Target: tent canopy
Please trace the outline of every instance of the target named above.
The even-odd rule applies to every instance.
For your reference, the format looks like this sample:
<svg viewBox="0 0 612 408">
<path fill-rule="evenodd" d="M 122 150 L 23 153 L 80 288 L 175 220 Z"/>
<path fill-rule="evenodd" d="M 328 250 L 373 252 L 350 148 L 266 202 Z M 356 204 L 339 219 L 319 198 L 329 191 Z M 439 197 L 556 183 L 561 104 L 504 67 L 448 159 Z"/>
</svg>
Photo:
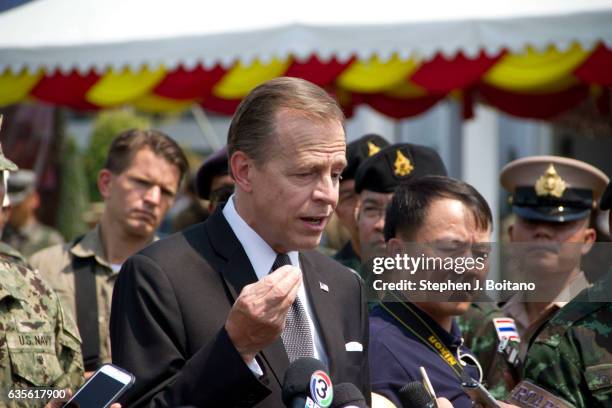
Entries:
<svg viewBox="0 0 612 408">
<path fill-rule="evenodd" d="M 589 49 L 600 40 L 612 46 L 612 2 L 600 0 L 554 0 L 493 2 L 489 1 L 430 1 L 401 3 L 391 0 L 369 2 L 312 0 L 296 7 L 296 3 L 267 0 L 244 2 L 185 0 L 163 1 L 135 0 L 37 0 L 0 15 L 0 72 L 8 67 L 13 70 L 61 67 L 65 70 L 76 67 L 82 70 L 130 67 L 164 64 L 169 70 L 181 64 L 189 68 L 201 63 L 208 68 L 220 62 L 227 67 L 237 60 L 247 64 L 256 59 L 267 61 L 275 57 L 282 59 L 291 54 L 304 59 L 315 53 L 325 60 L 337 55 L 341 61 L 356 55 L 363 60 L 375 55 L 385 60 L 397 52 L 402 59 L 414 56 L 427 59 L 439 52 L 451 57 L 461 51 L 468 56 L 476 56 L 482 49 L 493 55 L 504 48 L 516 52 L 524 51 L 528 44 L 542 50 L 552 44 L 563 51 L 574 41 Z"/>
<path fill-rule="evenodd" d="M 363 102 L 394 118 L 419 114 L 449 94 L 461 98 L 468 107 L 474 97 L 482 98 L 501 109 L 520 116 L 546 117 L 559 113 L 590 96 L 606 94 L 612 84 L 612 2 L 608 0 L 517 0 L 509 2 L 471 1 L 458 2 L 431 0 L 415 4 L 384 0 L 369 2 L 312 0 L 298 7 L 285 1 L 263 0 L 256 2 L 204 2 L 200 0 L 176 0 L 169 2 L 138 0 L 36 0 L 0 14 L 0 106 L 31 99 L 81 109 L 94 109 L 126 104 L 153 111 L 178 110 L 197 102 L 216 112 L 231 113 L 239 100 L 257 84 L 281 74 L 303 77 L 329 89 L 347 110 Z"/>
</svg>

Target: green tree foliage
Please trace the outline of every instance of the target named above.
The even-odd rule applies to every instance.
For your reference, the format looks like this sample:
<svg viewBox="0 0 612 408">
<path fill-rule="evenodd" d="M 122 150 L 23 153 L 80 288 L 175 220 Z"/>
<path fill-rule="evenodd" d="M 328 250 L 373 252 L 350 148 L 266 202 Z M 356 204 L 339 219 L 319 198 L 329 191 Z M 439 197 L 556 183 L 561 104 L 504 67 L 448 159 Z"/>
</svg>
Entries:
<svg viewBox="0 0 612 408">
<path fill-rule="evenodd" d="M 59 230 L 66 240 L 70 240 L 84 233 L 88 228 L 81 215 L 88 209 L 89 203 L 89 193 L 87 184 L 87 180 L 83 171 L 83 158 L 74 139 L 70 137 L 64 137 L 61 149 L 61 155 L 62 159 L 60 164 L 61 180 L 60 193 L 56 225 Z"/>
<path fill-rule="evenodd" d="M 88 186 L 93 202 L 102 200 L 97 187 L 97 175 L 100 169 L 104 166 L 110 145 L 113 139 L 121 132 L 130 129 L 146 129 L 151 127 L 148 118 L 138 115 L 131 110 L 124 109 L 118 110 L 106 111 L 98 114 L 94 122 L 91 136 L 84 160 L 84 162 Z"/>
</svg>

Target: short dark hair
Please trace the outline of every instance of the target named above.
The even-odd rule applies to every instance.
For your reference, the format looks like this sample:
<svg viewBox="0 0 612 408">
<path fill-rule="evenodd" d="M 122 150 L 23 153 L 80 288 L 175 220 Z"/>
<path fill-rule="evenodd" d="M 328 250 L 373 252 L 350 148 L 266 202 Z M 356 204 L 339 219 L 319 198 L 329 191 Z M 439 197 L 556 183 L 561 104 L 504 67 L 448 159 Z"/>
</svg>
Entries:
<svg viewBox="0 0 612 408">
<path fill-rule="evenodd" d="M 425 176 L 400 184 L 397 188 L 390 203 L 387 208 L 386 212 L 384 232 L 385 242 L 398 235 L 406 238 L 412 238 L 417 231 L 421 228 L 426 218 L 429 207 L 434 200 L 445 198 L 455 199 L 462 202 L 472 213 L 479 229 L 486 230 L 493 224 L 491 210 L 486 201 L 476 189 L 467 183 L 450 177 L 442 176 Z"/>
<path fill-rule="evenodd" d="M 270 149 L 270 139 L 276 135 L 275 115 L 281 109 L 293 110 L 305 116 L 322 121 L 335 120 L 344 123 L 344 116 L 338 105 L 328 93 L 317 85 L 299 78 L 281 77 L 266 82 L 253 89 L 242 101 L 238 107 L 232 119 L 228 133 L 227 145 L 229 158 L 237 151 L 242 151 L 259 164 L 263 163 Z"/>
<path fill-rule="evenodd" d="M 115 174 L 119 174 L 126 170 L 130 165 L 134 155 L 139 151 L 145 148 L 149 149 L 154 153 L 162 157 L 170 163 L 178 168 L 180 172 L 179 183 L 188 169 L 188 162 L 182 150 L 174 140 L 162 132 L 153 129 L 148 130 L 130 129 L 119 134 L 111 143 L 104 168 Z"/>
</svg>

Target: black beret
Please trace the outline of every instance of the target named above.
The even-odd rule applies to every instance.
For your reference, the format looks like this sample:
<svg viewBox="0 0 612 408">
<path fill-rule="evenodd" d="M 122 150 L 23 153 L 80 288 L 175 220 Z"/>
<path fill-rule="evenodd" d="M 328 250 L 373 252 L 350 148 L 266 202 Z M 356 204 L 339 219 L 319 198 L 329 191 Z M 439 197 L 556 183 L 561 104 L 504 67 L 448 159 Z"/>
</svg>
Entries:
<svg viewBox="0 0 612 408">
<path fill-rule="evenodd" d="M 610 182 L 607 186 L 607 187 L 603 194 L 601 199 L 600 206 L 601 210 L 607 210 L 612 208 L 612 182 Z"/>
<path fill-rule="evenodd" d="M 390 145 L 365 161 L 359 166 L 355 179 L 355 191 L 359 193 L 364 190 L 385 193 L 393 192 L 400 182 L 428 175 L 435 175 L 446 176 L 447 172 L 442 160 L 436 151 L 429 147 L 407 143 Z"/>
<path fill-rule="evenodd" d="M 211 155 L 203 163 L 196 174 L 195 187 L 196 191 L 199 197 L 203 199 L 209 199 L 212 180 L 214 177 L 228 174 L 228 158 L 227 147 L 223 147 L 223 148 Z"/>
<path fill-rule="evenodd" d="M 346 153 L 347 161 L 347 165 L 342 174 L 342 180 L 349 180 L 354 179 L 358 168 L 361 163 L 369 157 L 377 153 L 382 149 L 389 146 L 389 142 L 379 135 L 371 133 L 373 134 L 367 134 L 356 140 L 348 144 Z"/>
</svg>

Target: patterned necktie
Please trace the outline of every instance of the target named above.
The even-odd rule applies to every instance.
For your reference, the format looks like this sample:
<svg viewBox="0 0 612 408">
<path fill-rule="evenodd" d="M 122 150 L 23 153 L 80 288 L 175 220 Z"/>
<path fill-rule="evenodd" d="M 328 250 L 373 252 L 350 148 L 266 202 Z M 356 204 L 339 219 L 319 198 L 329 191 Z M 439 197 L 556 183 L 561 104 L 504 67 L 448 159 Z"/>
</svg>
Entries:
<svg viewBox="0 0 612 408">
<path fill-rule="evenodd" d="M 295 299 L 286 316 L 285 327 L 281 335 L 282 340 L 290 362 L 302 357 L 314 357 L 314 351 L 311 332 L 307 316 L 304 308 L 298 296 Z M 278 254 L 272 266 L 271 272 L 285 265 L 291 265 L 290 257 L 286 254 Z"/>
</svg>

